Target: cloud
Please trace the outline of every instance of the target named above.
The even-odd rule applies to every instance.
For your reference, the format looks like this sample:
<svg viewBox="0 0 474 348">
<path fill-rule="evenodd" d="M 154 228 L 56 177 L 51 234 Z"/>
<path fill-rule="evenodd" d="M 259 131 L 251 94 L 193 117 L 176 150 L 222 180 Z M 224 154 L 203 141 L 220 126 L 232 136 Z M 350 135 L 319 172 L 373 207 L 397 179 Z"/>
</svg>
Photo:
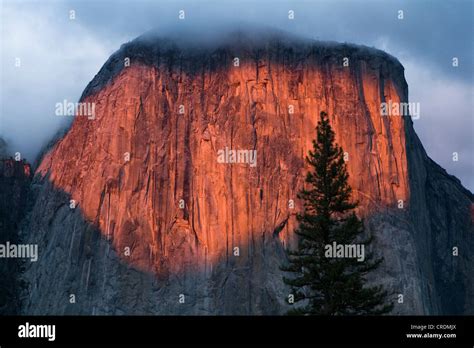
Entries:
<svg viewBox="0 0 474 348">
<path fill-rule="evenodd" d="M 115 48 L 102 42 L 86 28 L 68 19 L 68 13 L 59 13 L 49 6 L 40 6 L 36 3 L 22 6 L 4 6 L 2 10 L 2 46 L 1 107 L 0 135 L 6 139 L 12 152 L 20 152 L 24 157 L 33 160 L 43 144 L 45 144 L 59 128 L 65 125 L 72 120 L 54 115 L 55 104 L 64 100 L 77 101 L 84 87 L 98 70 Z M 20 59 L 20 67 L 15 66 L 16 59 Z"/>
<path fill-rule="evenodd" d="M 474 148 L 474 120 L 473 115 L 474 105 L 474 90 L 472 84 L 462 80 L 450 78 L 423 64 L 419 61 L 411 60 L 404 62 L 409 90 L 409 98 L 411 102 L 419 102 L 421 110 L 420 119 L 414 121 L 414 127 L 430 157 L 443 167 L 451 174 L 455 174 L 467 188 L 474 188 L 474 156 L 472 152 Z M 453 161 L 453 153 L 458 153 L 458 161 Z"/>
</svg>

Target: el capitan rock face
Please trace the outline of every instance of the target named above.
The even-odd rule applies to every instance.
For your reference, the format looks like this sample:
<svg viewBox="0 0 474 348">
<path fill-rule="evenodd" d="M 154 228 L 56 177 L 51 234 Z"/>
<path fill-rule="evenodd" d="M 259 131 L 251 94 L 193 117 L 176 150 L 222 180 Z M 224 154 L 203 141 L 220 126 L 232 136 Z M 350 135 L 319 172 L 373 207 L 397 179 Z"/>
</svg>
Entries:
<svg viewBox="0 0 474 348">
<path fill-rule="evenodd" d="M 383 266 L 373 278 L 404 298 L 404 303 L 396 305 L 394 312 L 420 314 L 473 313 L 473 261 L 467 256 L 473 246 L 470 210 L 473 196 L 427 157 L 407 117 L 380 117 L 380 104 L 385 101 L 400 102 L 409 100 L 401 63 L 383 52 L 350 45 L 327 44 L 269 36 L 250 43 L 239 35 L 215 46 L 196 49 L 149 36 L 124 45 L 108 61 L 86 89 L 80 101 L 95 104 L 95 120 L 77 116 L 69 131 L 43 158 L 37 170 L 34 187 L 35 203 L 24 232 L 32 242 L 39 242 L 41 261 L 31 266 L 24 277 L 32 283 L 24 313 L 45 314 L 277 314 L 286 310 L 288 291 L 282 281 L 279 266 L 285 262 L 284 247 L 295 244 L 296 213 L 301 207 L 296 194 L 302 187 L 306 170 L 304 156 L 309 151 L 320 111 L 328 112 L 338 142 L 347 153 L 350 182 L 367 226 L 376 236 L 375 251 L 386 258 Z M 246 163 L 218 163 L 218 152 L 225 149 L 255 150 L 258 158 L 254 167 Z M 461 255 L 452 257 L 452 247 L 459 246 Z M 69 294 L 76 294 L 77 304 L 69 304 Z M 342 66 L 344 56 L 349 58 L 349 67 Z M 69 201 L 74 200 L 77 206 L 71 210 Z M 130 66 L 124 66 L 125 57 L 130 58 Z"/>
</svg>

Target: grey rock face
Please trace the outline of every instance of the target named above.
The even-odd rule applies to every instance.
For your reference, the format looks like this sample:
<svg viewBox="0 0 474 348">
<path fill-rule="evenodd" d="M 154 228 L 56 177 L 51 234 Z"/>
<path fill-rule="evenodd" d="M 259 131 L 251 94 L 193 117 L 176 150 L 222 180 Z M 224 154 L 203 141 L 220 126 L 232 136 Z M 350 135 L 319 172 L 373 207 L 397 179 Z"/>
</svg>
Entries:
<svg viewBox="0 0 474 348">
<path fill-rule="evenodd" d="M 31 179 L 30 165 L 23 161 L 17 161 L 12 158 L 1 158 L 1 153 L 3 141 L 0 137 L 0 243 L 4 246 L 11 244 L 15 245 L 21 243 L 19 235 L 20 222 L 28 208 L 29 191 Z M 18 313 L 20 309 L 20 294 L 24 285 L 20 277 L 22 271 L 24 266 L 24 260 L 17 258 L 0 258 L 0 314 L 13 315 Z"/>
<path fill-rule="evenodd" d="M 422 271 L 423 289 L 425 305 L 429 314 L 474 314 L 473 299 L 474 260 L 472 251 L 474 246 L 474 232 L 472 211 L 473 203 L 473 194 L 463 187 L 458 179 L 450 175 L 427 156 L 409 121 L 407 125 L 408 140 L 407 149 L 411 191 L 410 210 L 410 216 L 413 226 L 413 234 L 419 261 Z"/>
</svg>

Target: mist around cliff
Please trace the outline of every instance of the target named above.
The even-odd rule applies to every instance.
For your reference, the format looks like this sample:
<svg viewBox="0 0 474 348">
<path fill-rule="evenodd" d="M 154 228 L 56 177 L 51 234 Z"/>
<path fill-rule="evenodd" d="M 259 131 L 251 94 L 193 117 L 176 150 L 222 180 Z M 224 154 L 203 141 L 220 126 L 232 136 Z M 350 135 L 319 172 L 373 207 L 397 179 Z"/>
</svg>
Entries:
<svg viewBox="0 0 474 348">
<path fill-rule="evenodd" d="M 468 1 L 391 1 L 378 1 L 352 2 L 335 0 L 329 2 L 258 1 L 221 2 L 213 1 L 196 2 L 146 1 L 135 2 L 117 1 L 112 7 L 108 1 L 99 1 L 92 5 L 88 2 L 64 1 L 24 2 L 2 1 L 2 40 L 1 113 L 0 134 L 9 144 L 9 154 L 19 152 L 32 163 L 52 139 L 73 121 L 67 117 L 57 117 L 54 113 L 56 103 L 65 99 L 74 102 L 78 101 L 84 89 L 107 60 L 122 45 L 145 33 L 157 33 L 174 41 L 197 46 L 214 46 L 225 42 L 227 33 L 234 31 L 244 31 L 254 40 L 265 35 L 265 28 L 284 32 L 294 39 L 345 42 L 375 47 L 395 56 L 404 66 L 410 94 L 410 100 L 421 104 L 421 116 L 414 126 L 430 156 L 470 188 L 474 188 L 472 152 L 474 141 L 472 136 L 473 122 L 472 112 L 474 108 L 472 19 L 473 3 Z M 452 61 L 455 56 L 460 64 L 453 68 Z M 458 161 L 453 161 L 453 152 L 458 154 Z M 403 10 L 403 19 L 399 19 L 399 10 Z M 179 19 L 180 11 L 184 11 L 184 19 Z M 70 19 L 70 11 L 74 11 L 74 19 Z M 293 11 L 293 19 L 289 18 L 289 11 Z"/>
</svg>

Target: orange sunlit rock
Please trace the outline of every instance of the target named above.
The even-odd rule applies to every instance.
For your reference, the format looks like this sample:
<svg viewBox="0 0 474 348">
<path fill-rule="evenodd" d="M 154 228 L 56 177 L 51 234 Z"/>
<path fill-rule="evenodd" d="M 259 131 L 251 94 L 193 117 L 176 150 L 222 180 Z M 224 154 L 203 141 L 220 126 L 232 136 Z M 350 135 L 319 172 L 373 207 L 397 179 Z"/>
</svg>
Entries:
<svg viewBox="0 0 474 348">
<path fill-rule="evenodd" d="M 132 251 L 128 261 L 137 267 L 159 274 L 179 272 L 192 263 L 205 270 L 211 268 L 214 262 L 230 257 L 237 246 L 241 255 L 249 255 L 256 239 L 271 238 L 274 232 L 285 245 L 294 242 L 295 214 L 301 207 L 296 195 L 303 185 L 306 168 L 304 158 L 315 135 L 315 129 L 321 110 L 328 113 L 338 141 L 348 155 L 348 169 L 355 199 L 360 201 L 360 214 L 395 206 L 400 199 L 405 202 L 409 199 L 404 117 L 380 117 L 381 100 L 403 101 L 402 89 L 392 78 L 390 67 L 385 63 L 378 67 L 370 66 L 361 60 L 356 70 L 334 64 L 318 65 L 302 62 L 299 69 L 293 71 L 282 65 L 258 64 L 242 62 L 239 67 L 231 66 L 195 75 L 139 64 L 125 68 L 108 84 L 99 91 L 86 97 L 84 101 L 96 103 L 94 120 L 77 116 L 70 130 L 45 157 L 37 170 L 37 174 L 47 175 L 56 187 L 70 194 L 87 219 L 99 227 L 104 237 L 109 238 L 116 251 L 129 246 Z M 256 150 L 256 167 L 243 163 L 218 163 L 218 151 L 226 148 Z"/>
</svg>

